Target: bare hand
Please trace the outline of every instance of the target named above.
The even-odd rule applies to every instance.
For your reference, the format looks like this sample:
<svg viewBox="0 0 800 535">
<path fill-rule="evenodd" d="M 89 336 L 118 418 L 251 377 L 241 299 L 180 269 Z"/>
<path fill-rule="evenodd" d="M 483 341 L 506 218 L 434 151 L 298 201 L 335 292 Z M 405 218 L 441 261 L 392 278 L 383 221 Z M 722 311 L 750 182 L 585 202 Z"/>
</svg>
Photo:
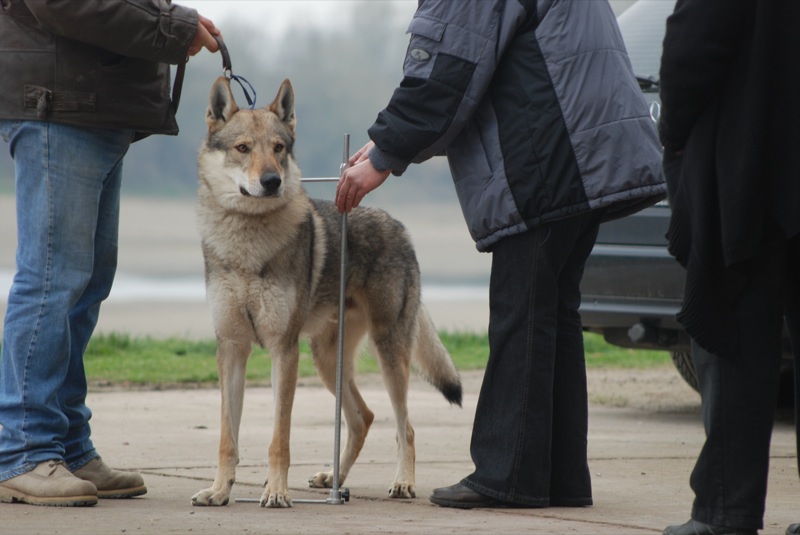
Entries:
<svg viewBox="0 0 800 535">
<path fill-rule="evenodd" d="M 221 36 L 221 31 L 216 27 L 212 21 L 202 16 L 199 16 L 197 31 L 188 51 L 189 56 L 193 56 L 200 52 L 204 47 L 211 52 L 216 52 L 219 48 L 218 44 L 214 37 Z"/>
<path fill-rule="evenodd" d="M 360 204 L 361 200 L 370 192 L 380 186 L 391 173 L 391 170 L 379 171 L 375 169 L 368 157 L 368 153 L 374 144 L 370 141 L 349 159 L 349 166 L 344 172 L 337 186 L 335 202 L 340 212 L 349 212 Z"/>
</svg>

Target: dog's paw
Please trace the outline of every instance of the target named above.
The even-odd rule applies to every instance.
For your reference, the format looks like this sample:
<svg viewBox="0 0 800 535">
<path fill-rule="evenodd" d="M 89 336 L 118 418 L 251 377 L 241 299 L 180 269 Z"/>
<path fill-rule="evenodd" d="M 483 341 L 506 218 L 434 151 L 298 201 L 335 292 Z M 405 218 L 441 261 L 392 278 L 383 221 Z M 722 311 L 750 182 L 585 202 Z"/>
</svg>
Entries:
<svg viewBox="0 0 800 535">
<path fill-rule="evenodd" d="M 332 488 L 333 484 L 333 476 L 332 472 L 319 472 L 310 478 L 309 477 L 308 483 L 310 488 Z"/>
<path fill-rule="evenodd" d="M 392 487 L 389 488 L 388 493 L 389 498 L 393 498 L 406 499 L 416 498 L 415 487 L 414 483 L 407 483 L 395 482 Z"/>
<path fill-rule="evenodd" d="M 287 492 L 270 493 L 269 491 L 265 491 L 262 495 L 260 502 L 260 507 L 271 508 L 288 508 L 292 507 L 292 502 Z"/>
<path fill-rule="evenodd" d="M 213 487 L 198 491 L 191 499 L 192 506 L 226 506 L 229 502 L 229 492 L 216 491 Z"/>
</svg>

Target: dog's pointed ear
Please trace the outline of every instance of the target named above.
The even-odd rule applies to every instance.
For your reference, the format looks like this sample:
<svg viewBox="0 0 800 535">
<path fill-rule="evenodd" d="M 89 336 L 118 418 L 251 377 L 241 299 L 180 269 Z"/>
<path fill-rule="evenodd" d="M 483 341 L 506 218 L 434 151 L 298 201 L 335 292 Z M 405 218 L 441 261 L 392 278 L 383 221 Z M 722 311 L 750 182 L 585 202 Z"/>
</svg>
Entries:
<svg viewBox="0 0 800 535">
<path fill-rule="evenodd" d="M 294 106 L 294 95 L 292 86 L 289 79 L 285 79 L 281 85 L 274 101 L 268 108 L 279 117 L 282 122 L 286 123 L 291 130 L 294 130 L 296 125 L 296 116 Z"/>
<path fill-rule="evenodd" d="M 225 123 L 229 121 L 232 115 L 237 112 L 239 108 L 235 102 L 230 86 L 230 82 L 226 77 L 220 76 L 215 82 L 212 87 L 209 99 L 209 105 L 206 114 L 206 122 L 210 131 L 214 131 L 222 127 Z"/>
</svg>

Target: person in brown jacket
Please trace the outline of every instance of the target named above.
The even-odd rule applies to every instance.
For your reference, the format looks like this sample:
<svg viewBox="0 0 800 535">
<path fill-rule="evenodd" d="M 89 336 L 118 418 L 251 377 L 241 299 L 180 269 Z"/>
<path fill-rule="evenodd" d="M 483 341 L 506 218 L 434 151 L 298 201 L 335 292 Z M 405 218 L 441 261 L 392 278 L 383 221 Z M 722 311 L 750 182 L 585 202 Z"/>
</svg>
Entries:
<svg viewBox="0 0 800 535">
<path fill-rule="evenodd" d="M 218 29 L 194 10 L 162 0 L 97 0 L 90 2 L 47 0 L 1 0 L 0 9 L 0 137 L 7 142 L 14 161 L 18 243 L 16 255 L 17 269 L 8 298 L 0 362 L 0 501 L 56 506 L 96 505 L 98 498 L 122 498 L 145 494 L 146 487 L 140 474 L 113 470 L 104 463 L 92 443 L 83 355 L 97 321 L 101 302 L 109 295 L 116 269 L 120 187 L 123 159 L 131 143 L 150 134 L 178 134 L 174 104 L 170 96 L 170 64 L 181 64 L 204 47 L 216 52 Z"/>
</svg>

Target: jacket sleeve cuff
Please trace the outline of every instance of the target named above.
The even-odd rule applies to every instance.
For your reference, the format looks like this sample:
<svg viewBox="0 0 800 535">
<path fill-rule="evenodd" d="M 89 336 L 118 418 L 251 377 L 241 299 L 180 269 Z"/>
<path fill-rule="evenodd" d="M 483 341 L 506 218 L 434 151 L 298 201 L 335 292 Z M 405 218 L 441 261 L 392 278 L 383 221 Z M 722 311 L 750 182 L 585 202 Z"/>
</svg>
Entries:
<svg viewBox="0 0 800 535">
<path fill-rule="evenodd" d="M 369 159 L 375 169 L 379 171 L 384 171 L 391 170 L 394 175 L 399 176 L 403 174 L 408 167 L 409 163 L 396 158 L 391 155 L 380 150 L 376 144 L 370 150 L 368 154 Z"/>
</svg>

